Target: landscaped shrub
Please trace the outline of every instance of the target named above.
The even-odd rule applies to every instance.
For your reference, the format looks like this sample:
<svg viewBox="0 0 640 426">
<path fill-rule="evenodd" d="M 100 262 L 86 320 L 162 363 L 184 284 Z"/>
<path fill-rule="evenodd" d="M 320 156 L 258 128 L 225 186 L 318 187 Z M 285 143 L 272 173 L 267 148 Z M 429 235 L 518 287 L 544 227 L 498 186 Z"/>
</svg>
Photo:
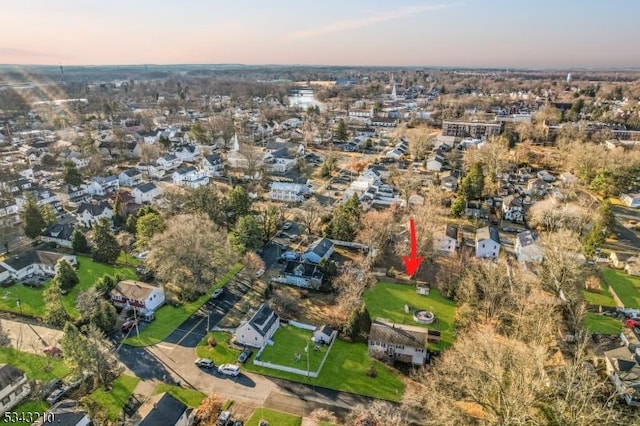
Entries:
<svg viewBox="0 0 640 426">
<path fill-rule="evenodd" d="M 208 345 L 211 347 L 215 347 L 217 344 L 217 340 L 212 336 L 210 336 L 207 341 Z"/>
<path fill-rule="evenodd" d="M 367 371 L 366 375 L 373 378 L 377 377 L 377 372 L 375 366 L 371 366 Z"/>
<path fill-rule="evenodd" d="M 602 289 L 601 283 L 599 278 L 595 276 L 590 276 L 590 277 L 586 279 L 584 284 L 587 291 L 594 293 L 601 293 Z"/>
</svg>

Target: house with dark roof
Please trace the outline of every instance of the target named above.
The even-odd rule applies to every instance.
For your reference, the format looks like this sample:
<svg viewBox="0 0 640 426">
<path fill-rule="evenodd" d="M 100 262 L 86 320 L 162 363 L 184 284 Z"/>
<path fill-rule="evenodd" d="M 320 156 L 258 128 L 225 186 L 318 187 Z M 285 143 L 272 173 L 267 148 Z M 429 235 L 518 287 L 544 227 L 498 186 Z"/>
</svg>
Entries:
<svg viewBox="0 0 640 426">
<path fill-rule="evenodd" d="M 0 266 L 7 270 L 11 279 L 18 281 L 34 276 L 40 276 L 55 275 L 57 264 L 60 259 L 64 259 L 72 265 L 76 265 L 77 261 L 76 256 L 41 250 L 32 250 L 9 257 L 0 262 Z"/>
<path fill-rule="evenodd" d="M 368 341 L 368 351 L 370 356 L 390 363 L 397 361 L 415 365 L 422 365 L 428 360 L 428 353 L 426 347 L 429 341 L 438 341 L 440 337 L 438 330 L 431 330 L 421 327 L 402 325 L 390 323 L 380 320 L 374 320 L 371 325 Z"/>
<path fill-rule="evenodd" d="M 476 257 L 497 259 L 501 246 L 499 233 L 496 227 L 483 227 L 476 230 L 475 247 Z"/>
<path fill-rule="evenodd" d="M 55 425 L 60 426 L 88 426 L 92 424 L 92 421 L 87 412 L 80 407 L 77 401 L 69 399 L 66 399 L 55 404 L 47 411 L 47 415 L 42 416 L 37 422 L 33 423 L 33 426 L 51 426 Z"/>
<path fill-rule="evenodd" d="M 449 224 L 445 224 L 440 232 L 436 233 L 434 236 L 434 248 L 439 251 L 449 254 L 454 254 L 458 246 L 458 235 L 459 229 L 457 226 Z"/>
<path fill-rule="evenodd" d="M 166 154 L 156 160 L 156 164 L 160 167 L 159 168 L 166 171 L 178 168 L 183 162 L 175 155 L 171 154 Z"/>
<path fill-rule="evenodd" d="M 17 368 L 7 364 L 0 365 L 0 416 L 2 416 L 8 411 L 22 402 L 30 393 L 31 389 L 26 375 L 24 372 Z"/>
<path fill-rule="evenodd" d="M 165 297 L 164 288 L 139 281 L 129 280 L 120 281 L 111 291 L 110 296 L 111 302 L 118 307 L 131 307 L 145 314 L 153 312 L 165 302 Z"/>
<path fill-rule="evenodd" d="M 119 185 L 131 187 L 136 185 L 142 181 L 142 173 L 140 170 L 133 168 L 122 171 L 118 176 Z"/>
<path fill-rule="evenodd" d="M 201 161 L 201 166 L 202 170 L 210 176 L 221 176 L 224 170 L 224 166 L 223 161 L 219 153 L 212 153 L 205 156 Z"/>
<path fill-rule="evenodd" d="M 119 188 L 119 181 L 118 177 L 114 175 L 99 177 L 95 177 L 90 184 L 86 186 L 86 191 L 90 194 L 103 196 L 111 192 L 117 191 Z"/>
<path fill-rule="evenodd" d="M 192 411 L 186 405 L 167 392 L 164 392 L 150 397 L 138 410 L 138 420 L 132 423 L 137 426 L 187 426 L 189 423 L 189 417 Z"/>
<path fill-rule="evenodd" d="M 292 260 L 287 262 L 283 273 L 286 285 L 287 284 L 305 288 L 319 289 L 322 283 L 323 274 L 317 264 L 306 262 L 294 261 Z"/>
<path fill-rule="evenodd" d="M 209 176 L 205 173 L 198 171 L 194 166 L 189 166 L 187 167 L 181 167 L 175 171 L 172 175 L 172 180 L 174 184 L 194 188 L 196 188 L 202 185 L 205 185 L 209 183 Z"/>
<path fill-rule="evenodd" d="M 137 204 L 149 203 L 161 195 L 162 191 L 157 185 L 151 182 L 147 182 L 137 186 L 132 189 L 131 194 Z"/>
<path fill-rule="evenodd" d="M 527 263 L 529 262 L 538 263 L 542 262 L 543 257 L 543 253 L 542 249 L 537 242 L 537 235 L 528 230 L 519 233 L 516 235 L 516 239 L 514 247 L 516 258 L 521 262 Z"/>
<path fill-rule="evenodd" d="M 639 380 L 640 374 L 640 356 L 637 354 L 638 350 L 637 345 L 628 345 L 607 351 L 604 354 L 606 365 L 606 371 L 610 380 L 614 385 L 619 396 L 628 405 L 636 407 L 640 407 L 640 384 Z"/>
<path fill-rule="evenodd" d="M 82 203 L 78 208 L 75 215 L 79 223 L 83 226 L 89 228 L 98 222 L 101 218 L 105 218 L 111 220 L 113 216 L 113 210 L 107 201 L 102 201 L 97 203 Z"/>
<path fill-rule="evenodd" d="M 519 222 L 523 221 L 524 216 L 522 199 L 518 196 L 514 195 L 509 195 L 504 197 L 502 201 L 502 219 L 510 221 Z"/>
<path fill-rule="evenodd" d="M 72 248 L 72 235 L 75 228 L 74 224 L 68 223 L 57 223 L 50 226 L 43 231 L 41 235 L 41 240 L 45 242 L 50 243 L 56 244 L 62 247 L 68 248 Z"/>
<path fill-rule="evenodd" d="M 257 311 L 252 316 L 249 320 L 242 323 L 236 330 L 234 334 L 235 340 L 237 344 L 260 348 L 264 346 L 269 341 L 280 325 L 280 320 L 277 314 L 264 302 Z"/>
<path fill-rule="evenodd" d="M 311 263 L 318 264 L 324 259 L 328 259 L 333 254 L 334 248 L 334 244 L 331 240 L 324 238 L 320 238 L 313 243 L 306 252 L 302 254 L 301 258 L 306 261 Z"/>
<path fill-rule="evenodd" d="M 322 326 L 317 328 L 316 329 L 313 334 L 313 341 L 319 343 L 330 344 L 333 339 L 338 333 L 326 324 Z"/>
</svg>

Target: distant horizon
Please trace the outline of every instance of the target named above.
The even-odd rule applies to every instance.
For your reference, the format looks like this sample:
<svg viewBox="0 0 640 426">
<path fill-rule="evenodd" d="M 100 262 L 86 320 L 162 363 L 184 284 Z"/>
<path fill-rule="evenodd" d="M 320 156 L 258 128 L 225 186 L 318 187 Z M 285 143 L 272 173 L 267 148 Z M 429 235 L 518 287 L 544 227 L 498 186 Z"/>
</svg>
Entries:
<svg viewBox="0 0 640 426">
<path fill-rule="evenodd" d="M 370 67 L 423 67 L 415 64 L 444 64 L 430 67 L 509 69 L 593 69 L 640 68 L 640 31 L 635 18 L 640 14 L 640 2 L 632 0 L 539 0 L 535 2 L 515 2 L 511 0 L 398 0 L 392 4 L 381 0 L 326 0 L 320 3 L 308 3 L 291 0 L 258 1 L 254 0 L 223 1 L 184 0 L 178 5 L 168 0 L 92 0 L 3 0 L 3 24 L 0 28 L 0 63 L 22 65 L 104 66 L 158 64 L 243 64 L 258 66 L 269 64 L 309 66 L 324 64 Z"/>
</svg>

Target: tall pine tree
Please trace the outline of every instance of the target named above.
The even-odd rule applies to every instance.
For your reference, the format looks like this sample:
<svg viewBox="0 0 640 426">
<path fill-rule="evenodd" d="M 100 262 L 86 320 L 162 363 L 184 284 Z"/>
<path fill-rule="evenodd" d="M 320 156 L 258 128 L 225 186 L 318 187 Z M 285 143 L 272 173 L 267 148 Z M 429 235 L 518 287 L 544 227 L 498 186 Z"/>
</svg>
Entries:
<svg viewBox="0 0 640 426">
<path fill-rule="evenodd" d="M 120 247 L 116 238 L 110 229 L 109 222 L 106 218 L 102 218 L 97 223 L 94 228 L 92 253 L 95 260 L 105 263 L 114 264 L 120 253 Z"/>
<path fill-rule="evenodd" d="M 21 217 L 24 229 L 24 232 L 26 236 L 32 239 L 38 237 L 46 226 L 46 223 L 41 210 L 35 197 L 31 192 L 26 197 L 24 206 L 21 212 Z"/>
</svg>

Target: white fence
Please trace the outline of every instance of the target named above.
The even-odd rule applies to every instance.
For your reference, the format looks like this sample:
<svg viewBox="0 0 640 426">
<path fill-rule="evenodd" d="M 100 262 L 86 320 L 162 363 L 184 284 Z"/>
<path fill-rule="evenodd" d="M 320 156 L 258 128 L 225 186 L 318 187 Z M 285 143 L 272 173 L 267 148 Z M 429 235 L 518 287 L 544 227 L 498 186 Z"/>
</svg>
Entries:
<svg viewBox="0 0 640 426">
<path fill-rule="evenodd" d="M 317 378 L 321 371 L 337 337 L 337 331 L 333 331 L 331 342 L 319 366 L 317 371 L 309 371 L 305 369 L 299 369 L 269 362 L 260 361 L 259 359 L 266 345 L 261 348 L 253 359 L 253 364 L 259 366 L 287 372 L 307 377 Z M 289 321 L 290 326 L 312 331 L 317 328 L 314 326 L 294 321 Z"/>
</svg>

